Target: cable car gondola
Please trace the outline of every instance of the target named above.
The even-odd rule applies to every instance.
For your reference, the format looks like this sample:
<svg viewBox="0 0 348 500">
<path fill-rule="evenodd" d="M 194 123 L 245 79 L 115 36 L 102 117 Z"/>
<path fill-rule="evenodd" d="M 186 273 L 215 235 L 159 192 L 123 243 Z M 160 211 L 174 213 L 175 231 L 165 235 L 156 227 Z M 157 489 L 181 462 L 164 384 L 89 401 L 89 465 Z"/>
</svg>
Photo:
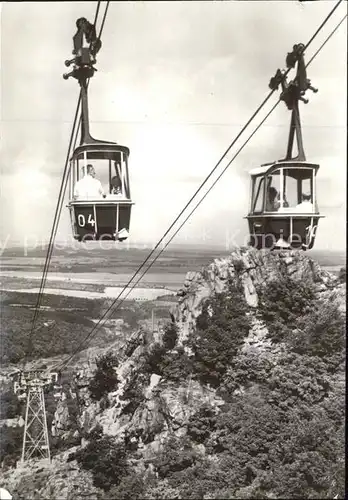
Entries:
<svg viewBox="0 0 348 500">
<path fill-rule="evenodd" d="M 101 46 L 100 40 L 96 38 L 95 27 L 84 18 L 79 18 L 76 23 L 78 30 L 74 37 L 74 58 L 65 62 L 66 66 L 74 65 L 73 70 L 69 73 L 63 75 L 64 79 L 72 77 L 78 80 L 81 88 L 81 139 L 80 144 L 74 151 L 70 160 L 69 187 L 69 206 L 73 235 L 77 241 L 95 240 L 105 240 L 124 241 L 129 235 L 129 231 L 132 202 L 130 191 L 128 168 L 129 148 L 116 143 L 94 139 L 90 134 L 89 127 L 88 102 L 88 82 L 97 69 L 93 66 L 96 62 L 95 57 Z M 81 182 L 83 178 L 83 189 Z"/>
<path fill-rule="evenodd" d="M 322 216 L 318 210 L 316 186 L 316 178 L 319 168 L 318 164 L 307 162 L 303 147 L 299 108 L 299 101 L 308 102 L 303 96 L 308 89 L 317 92 L 311 85 L 307 77 L 304 59 L 304 48 L 303 43 L 293 46 L 293 51 L 287 55 L 286 63 L 288 68 L 294 68 L 297 62 L 297 73 L 295 79 L 287 84 L 284 74 L 279 68 L 276 74 L 271 80 L 269 85 L 272 90 L 276 90 L 281 83 L 282 91 L 280 98 L 291 112 L 291 120 L 286 158 L 266 164 L 251 171 L 251 192 L 249 212 L 247 216 L 249 227 L 250 239 L 249 244 L 258 249 L 272 249 L 281 248 L 306 250 L 313 248 L 319 220 Z M 297 157 L 292 157 L 295 133 L 298 149 Z"/>
</svg>

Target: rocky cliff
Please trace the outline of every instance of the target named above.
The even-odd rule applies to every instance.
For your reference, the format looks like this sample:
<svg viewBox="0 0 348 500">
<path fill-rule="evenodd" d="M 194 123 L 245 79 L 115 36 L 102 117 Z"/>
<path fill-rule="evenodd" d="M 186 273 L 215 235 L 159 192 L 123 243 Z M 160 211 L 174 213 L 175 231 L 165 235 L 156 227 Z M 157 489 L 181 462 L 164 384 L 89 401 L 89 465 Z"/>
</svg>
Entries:
<svg viewBox="0 0 348 500">
<path fill-rule="evenodd" d="M 277 367 L 279 356 L 284 356 L 284 343 L 275 345 L 269 337 L 268 325 L 258 314 L 260 295 L 272 283 L 286 279 L 305 284 L 312 289 L 317 299 L 330 301 L 336 304 L 342 312 L 345 307 L 345 287 L 331 274 L 322 270 L 319 265 L 302 252 L 275 252 L 237 249 L 227 258 L 214 260 L 211 265 L 197 273 L 188 273 L 182 288 L 178 293 L 178 303 L 172 311 L 171 318 L 177 337 L 173 345 L 166 348 L 164 338 L 152 338 L 148 331 L 135 335 L 131 347 L 127 346 L 121 353 L 110 346 L 107 351 L 117 358 L 114 369 L 118 382 L 115 389 L 96 400 L 91 398 L 89 384 L 95 373 L 96 367 L 94 359 L 79 361 L 70 374 L 70 383 L 65 386 L 54 415 L 52 434 L 61 442 L 80 436 L 82 448 L 87 446 L 91 431 L 99 426 L 105 436 L 113 436 L 119 442 L 127 442 L 129 447 L 136 450 L 136 456 L 131 459 L 134 467 L 143 472 L 152 467 L 156 457 L 170 437 L 180 438 L 187 435 L 189 423 L 203 406 L 217 415 L 226 404 L 223 391 L 214 385 L 204 383 L 192 368 L 186 372 L 182 364 L 184 358 L 191 362 L 193 351 L 188 342 L 195 334 L 197 320 L 210 299 L 227 291 L 229 286 L 237 284 L 243 293 L 246 304 L 249 328 L 237 350 L 239 359 L 249 355 L 248 363 L 264 361 Z M 84 472 L 84 476 L 76 475 L 76 461 L 66 465 L 67 452 L 58 451 L 54 460 L 55 473 L 51 467 L 34 476 L 8 471 L 3 478 L 3 485 L 18 493 L 26 490 L 27 498 L 58 498 L 75 499 L 102 496 L 102 490 L 93 486 L 91 473 Z M 77 425 L 72 427 L 71 400 L 78 406 Z M 193 447 L 198 455 L 207 453 L 207 447 L 196 443 Z M 233 394 L 241 394 L 247 387 L 242 382 Z M 231 369 L 227 369 L 225 377 L 231 377 Z M 183 374 L 173 375 L 177 370 Z"/>
<path fill-rule="evenodd" d="M 209 266 L 200 272 L 188 272 L 183 287 L 179 292 L 179 304 L 173 312 L 173 320 L 179 325 L 181 342 L 186 339 L 195 326 L 196 319 L 201 312 L 205 300 L 214 294 L 223 292 L 229 280 L 238 281 L 242 284 L 246 301 L 253 309 L 258 307 L 258 295 L 256 289 L 262 287 L 267 287 L 267 283 L 282 279 L 287 276 L 294 280 L 303 282 L 313 285 L 318 294 L 331 293 L 343 298 L 345 291 L 345 285 L 340 285 L 335 276 L 321 269 L 318 264 L 302 252 L 277 251 L 279 252 L 261 251 L 250 249 L 238 249 L 233 252 L 229 258 L 217 259 Z M 345 303 L 342 299 L 341 303 L 343 307 Z"/>
</svg>

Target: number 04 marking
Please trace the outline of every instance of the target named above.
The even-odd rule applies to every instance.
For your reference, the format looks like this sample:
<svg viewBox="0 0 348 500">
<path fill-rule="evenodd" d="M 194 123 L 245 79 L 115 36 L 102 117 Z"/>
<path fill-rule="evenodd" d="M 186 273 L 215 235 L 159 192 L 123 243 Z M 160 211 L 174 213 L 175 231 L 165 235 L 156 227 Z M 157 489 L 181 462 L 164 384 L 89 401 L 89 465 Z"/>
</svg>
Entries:
<svg viewBox="0 0 348 500">
<path fill-rule="evenodd" d="M 94 227 L 95 225 L 95 221 L 92 217 L 92 214 L 89 214 L 87 223 L 91 225 Z"/>
<path fill-rule="evenodd" d="M 85 217 L 83 214 L 79 214 L 78 217 L 78 223 L 79 227 L 85 227 L 86 223 Z M 89 214 L 88 216 L 87 223 L 92 226 L 94 227 L 95 225 L 95 221 L 92 216 L 92 214 Z"/>
<path fill-rule="evenodd" d="M 85 225 L 85 218 L 83 214 L 79 214 L 78 217 L 78 223 L 80 227 L 84 227 Z"/>
</svg>

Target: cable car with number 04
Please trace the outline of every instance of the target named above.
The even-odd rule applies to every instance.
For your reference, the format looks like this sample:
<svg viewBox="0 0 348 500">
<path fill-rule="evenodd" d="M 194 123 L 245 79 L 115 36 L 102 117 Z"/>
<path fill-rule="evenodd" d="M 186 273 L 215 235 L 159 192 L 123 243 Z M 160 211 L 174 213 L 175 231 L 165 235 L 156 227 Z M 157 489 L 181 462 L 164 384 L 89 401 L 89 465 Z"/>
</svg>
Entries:
<svg viewBox="0 0 348 500">
<path fill-rule="evenodd" d="M 319 220 L 322 216 L 319 212 L 317 201 L 316 180 L 319 165 L 307 162 L 303 146 L 299 109 L 299 101 L 308 102 L 303 96 L 308 89 L 317 92 L 311 85 L 306 73 L 306 67 L 304 61 L 304 44 L 298 44 L 293 47 L 293 51 L 287 55 L 286 64 L 288 68 L 294 68 L 297 62 L 297 73 L 295 79 L 287 83 L 285 73 L 278 69 L 276 74 L 271 80 L 269 85 L 272 90 L 276 90 L 281 84 L 282 90 L 280 98 L 291 112 L 291 119 L 286 158 L 262 166 L 251 171 L 251 192 L 249 212 L 247 216 L 249 227 L 250 240 L 249 244 L 258 249 L 297 249 L 308 250 L 313 248 Z M 296 157 L 292 157 L 295 134 L 298 148 L 298 153 Z"/>
<path fill-rule="evenodd" d="M 85 18 L 81 18 L 76 21 L 77 32 L 73 38 L 74 42 L 73 59 L 65 61 L 66 66 L 74 65 L 72 71 L 63 75 L 64 79 L 72 77 L 78 80 L 81 88 L 81 136 L 80 145 L 74 150 L 70 160 L 69 183 L 69 206 L 73 235 L 75 239 L 81 242 L 88 240 L 105 240 L 124 241 L 129 235 L 130 219 L 133 202 L 131 198 L 128 168 L 129 148 L 115 143 L 95 139 L 90 135 L 89 126 L 88 95 L 88 84 L 96 69 L 94 65 L 96 61 L 95 57 L 101 46 L 101 42 L 96 38 L 95 29 Z"/>
</svg>

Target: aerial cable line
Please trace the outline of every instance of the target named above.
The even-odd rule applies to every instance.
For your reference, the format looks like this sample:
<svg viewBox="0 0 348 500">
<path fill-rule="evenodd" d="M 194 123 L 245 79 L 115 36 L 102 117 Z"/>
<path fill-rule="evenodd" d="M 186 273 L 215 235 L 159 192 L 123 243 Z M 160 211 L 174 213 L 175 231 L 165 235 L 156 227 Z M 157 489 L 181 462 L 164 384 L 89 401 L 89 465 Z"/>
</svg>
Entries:
<svg viewBox="0 0 348 500">
<path fill-rule="evenodd" d="M 107 1 L 107 5 L 106 5 L 103 18 L 99 34 L 98 38 L 100 38 L 103 31 L 106 18 L 110 2 L 111 1 Z"/>
<path fill-rule="evenodd" d="M 96 24 L 98 18 L 99 12 L 101 1 L 102 0 L 99 0 L 97 3 L 96 13 L 95 14 L 94 22 L 93 24 L 95 28 Z"/>
<path fill-rule="evenodd" d="M 347 17 L 347 14 L 346 14 L 330 34 L 324 41 L 320 46 L 318 49 L 314 54 L 307 64 L 306 67 L 309 66 L 314 59 L 317 55 L 338 29 L 343 22 Z"/>
<path fill-rule="evenodd" d="M 60 366 L 66 366 L 76 354 L 78 354 L 81 348 L 90 338 L 99 327 L 103 321 L 105 322 L 110 311 L 113 313 L 125 299 L 124 297 L 119 304 L 114 307 L 121 296 L 141 270 L 174 226 L 190 204 L 218 167 L 222 161 L 254 118 L 276 90 L 272 90 L 266 98 L 239 133 L 215 166 L 177 217 L 143 262 L 138 268 L 119 294 L 85 338 L 79 345 L 76 351 Z M 150 264 L 131 289 L 126 296 L 127 297 L 131 291 L 150 268 L 186 222 L 223 174 L 267 118 L 273 111 L 280 101 L 280 99 L 262 121 L 228 164 L 218 178 L 189 215 L 159 253 Z M 325 19 L 306 45 L 303 50 L 303 53 L 313 41 L 317 35 L 343 0 L 339 0 L 335 6 Z M 291 69 L 290 67 L 282 74 L 284 79 Z M 332 33 L 317 52 L 316 55 L 331 37 Z M 337 26 L 334 31 L 338 30 Z M 314 58 L 312 56 L 311 63 Z M 340 24 L 344 21 L 342 20 Z"/>
<path fill-rule="evenodd" d="M 72 131 L 70 137 L 68 149 L 62 180 L 58 197 L 58 201 L 56 209 L 46 256 L 43 273 L 38 294 L 32 325 L 29 335 L 26 356 L 30 355 L 32 348 L 32 338 L 38 317 L 40 307 L 42 302 L 43 292 L 46 282 L 50 262 L 53 250 L 53 246 L 58 229 L 58 225 L 64 200 L 70 169 L 69 162 L 72 147 L 72 143 L 81 103 L 81 90 L 80 93 L 75 114 Z M 109 5 L 109 1 L 108 0 L 105 10 L 98 38 L 100 39 L 104 26 Z M 96 25 L 100 8 L 101 1 L 99 0 L 97 5 L 94 22 L 94 26 Z M 77 129 L 74 146 L 75 148 L 79 128 L 81 124 L 81 115 Z"/>
<path fill-rule="evenodd" d="M 79 99 L 77 105 L 71 134 L 69 144 L 62 180 L 58 197 L 58 201 L 55 214 L 50 238 L 42 277 L 34 314 L 31 330 L 29 336 L 29 340 L 28 351 L 31 352 L 32 346 L 32 337 L 36 324 L 42 300 L 43 292 L 45 285 L 49 266 L 53 249 L 53 243 L 55 239 L 57 231 L 59 218 L 61 212 L 68 176 L 68 167 L 72 143 L 75 132 L 76 122 L 77 122 L 81 99 Z"/>
</svg>

